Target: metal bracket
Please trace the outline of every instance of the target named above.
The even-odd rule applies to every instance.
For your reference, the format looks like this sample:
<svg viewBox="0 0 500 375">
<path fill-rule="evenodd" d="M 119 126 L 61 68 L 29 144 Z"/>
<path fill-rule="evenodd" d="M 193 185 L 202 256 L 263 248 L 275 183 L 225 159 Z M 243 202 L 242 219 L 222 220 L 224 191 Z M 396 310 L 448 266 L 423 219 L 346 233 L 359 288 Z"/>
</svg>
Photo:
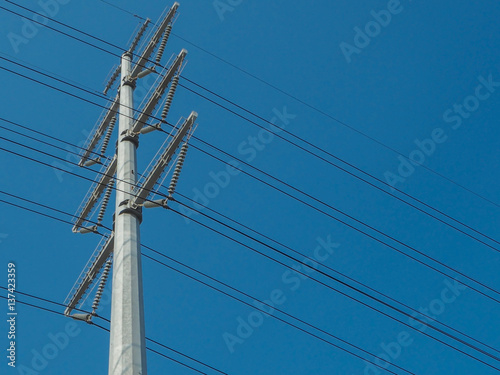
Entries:
<svg viewBox="0 0 500 375">
<path fill-rule="evenodd" d="M 137 149 L 139 146 L 139 138 L 137 133 L 135 133 L 130 129 L 129 129 L 119 135 L 121 136 L 120 142 L 127 141 L 128 141 L 132 142 L 135 146 Z"/>
<path fill-rule="evenodd" d="M 123 85 L 126 85 L 132 87 L 134 90 L 136 86 L 136 83 L 137 77 L 128 76 L 126 77 L 125 77 L 123 81 Z"/>
<path fill-rule="evenodd" d="M 141 224 L 143 218 L 142 213 L 142 207 L 136 206 L 132 204 L 130 200 L 126 200 L 122 202 L 121 202 L 119 206 L 125 206 L 119 213 L 119 215 L 126 213 L 132 214 L 134 216 L 138 219 Z"/>
</svg>

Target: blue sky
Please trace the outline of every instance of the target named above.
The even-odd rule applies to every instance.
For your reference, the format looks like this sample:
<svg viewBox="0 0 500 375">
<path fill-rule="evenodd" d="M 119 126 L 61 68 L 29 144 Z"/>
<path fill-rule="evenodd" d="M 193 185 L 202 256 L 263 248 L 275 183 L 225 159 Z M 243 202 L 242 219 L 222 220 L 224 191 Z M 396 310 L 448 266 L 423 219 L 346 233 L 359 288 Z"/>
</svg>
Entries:
<svg viewBox="0 0 500 375">
<path fill-rule="evenodd" d="M 498 4 L 492 0 L 471 4 L 444 0 L 434 4 L 415 1 L 330 2 L 278 1 L 268 2 L 184 0 L 164 57 L 189 50 L 184 76 L 312 143 L 395 187 L 494 239 L 500 223 L 498 131 L 500 92 Z M 437 320 L 499 349 L 498 304 L 469 288 L 463 290 L 447 277 L 242 174 L 215 184 L 226 173 L 224 164 L 190 148 L 177 191 L 311 257 L 322 253 L 322 263 L 416 309 L 432 309 Z M 399 340 L 402 348 L 390 361 L 416 374 L 494 374 L 495 370 L 310 280 L 300 280 L 288 269 L 167 210 L 146 210 L 141 231 L 143 243 L 177 260 L 262 300 L 274 297 L 284 311 L 379 356 Z M 180 87 L 168 119 L 175 123 L 195 109 L 199 114 L 196 136 L 492 288 L 498 290 L 498 252 L 277 138 L 258 141 L 260 129 Z M 268 316 L 241 341 L 229 347 L 223 338 L 237 333 L 241 320 L 259 319 L 254 309 L 232 299 L 144 258 L 144 292 L 147 336 L 230 374 L 378 374 L 363 361 Z M 62 302 L 99 241 L 98 236 L 72 234 L 71 226 L 2 204 L 0 248 L 1 287 L 6 285 L 8 261 L 16 262 L 18 290 Z M 31 374 L 102 373 L 107 369 L 108 333 L 83 323 L 68 327 L 70 319 L 19 305 L 17 364 L 33 370 L 12 370 L 2 358 L 2 374 Z M 0 56 L 35 66 L 74 84 L 100 93 L 106 76 L 119 58 L 36 25 L 1 9 Z M 2 70 L 2 117 L 76 144 L 84 141 L 101 112 L 100 108 Z M 89 187 L 89 182 L 1 151 L 2 190 L 73 213 Z M 140 20 L 101 1 L 60 1 L 52 9 L 55 19 L 124 47 Z M 129 12 L 156 20 L 168 3 L 156 1 L 135 2 L 126 0 L 118 4 Z M 69 330 L 74 336 L 37 372 L 31 362 L 51 344 L 51 337 Z M 139 168 L 144 169 L 164 139 L 164 133 L 141 135 Z M 148 372 L 191 374 L 190 370 L 148 351 Z M 70 152 L 52 149 L 1 129 L 2 136 L 75 162 Z M 104 105 L 105 101 L 36 75 L 2 59 L 0 64 Z M 294 262 L 222 227 L 217 229 L 293 267 Z M 1 146 L 51 164 L 56 160 L 1 140 Z M 428 329 L 424 331 L 498 367 L 499 363 Z M 94 179 L 95 174 L 59 160 L 59 167 Z M 312 276 L 351 295 L 357 294 L 316 272 Z M 135 98 L 138 105 L 152 80 L 139 82 Z M 424 163 L 409 167 L 394 150 Z M 41 12 L 43 2 L 21 1 L 22 5 Z M 109 318 L 110 308 L 106 294 L 100 313 Z M 312 200 L 303 199 L 337 217 L 342 216 Z M 156 350 L 193 364 L 161 347 L 150 344 Z M 22 44 L 12 45 L 13 34 L 25 38 Z M 212 226 L 216 225 L 197 213 L 192 217 Z M 383 239 L 402 251 L 411 251 L 393 241 Z M 497 298 L 495 293 L 475 284 L 479 290 Z M 6 335 L 1 334 L 1 347 L 8 345 Z M 406 322 L 408 318 L 379 307 Z M 493 247 L 500 247 L 487 238 L 478 236 Z M 2 1 L 1 6 L 18 11 L 14 6 Z M 2 195 L 1 199 L 27 205 Z M 364 302 L 375 305 L 372 300 L 357 296 Z M 342 219 L 361 229 L 356 221 Z M 266 128 L 271 125 L 253 118 Z M 2 126 L 19 130 L 2 121 Z"/>
</svg>

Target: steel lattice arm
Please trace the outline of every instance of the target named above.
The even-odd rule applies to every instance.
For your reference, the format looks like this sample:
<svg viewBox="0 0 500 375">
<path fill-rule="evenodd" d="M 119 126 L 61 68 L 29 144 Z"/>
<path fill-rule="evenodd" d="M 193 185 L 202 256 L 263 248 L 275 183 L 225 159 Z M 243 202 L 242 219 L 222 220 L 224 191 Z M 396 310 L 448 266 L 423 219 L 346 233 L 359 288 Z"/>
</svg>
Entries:
<svg viewBox="0 0 500 375">
<path fill-rule="evenodd" d="M 90 287 L 111 254 L 114 244 L 114 233 L 111 233 L 110 237 L 102 244 L 98 245 L 94 254 L 87 265 L 83 270 L 80 276 L 72 290 L 72 295 L 68 297 L 65 303 L 67 307 L 64 313 L 68 316 L 77 305 L 82 298 L 86 293 L 89 287 Z"/>
<path fill-rule="evenodd" d="M 116 115 L 118 111 L 119 103 L 119 94 L 118 94 L 111 105 L 108 109 L 102 120 L 96 129 L 92 137 L 86 146 L 85 150 L 79 163 L 80 166 L 84 166 L 87 161 L 99 142 L 100 138 L 102 137 L 105 132 L 111 121 Z"/>
<path fill-rule="evenodd" d="M 136 134 L 140 132 L 142 128 L 146 123 L 155 107 L 157 106 L 167 87 L 170 82 L 173 78 L 177 71 L 181 66 L 187 52 L 184 48 L 177 57 L 159 84 L 155 91 L 135 122 L 132 129 L 132 133 Z"/>
<path fill-rule="evenodd" d="M 192 112 L 188 118 L 184 122 L 171 141 L 168 146 L 159 158 L 157 162 L 145 180 L 132 203 L 133 206 L 137 206 L 142 205 L 161 176 L 165 168 L 172 158 L 183 139 L 194 124 L 198 115 L 196 112 Z"/>
<path fill-rule="evenodd" d="M 101 195 L 107 187 L 113 177 L 114 173 L 115 173 L 117 164 L 116 155 L 115 156 L 101 176 L 100 180 L 96 182 L 95 186 L 91 192 L 84 200 L 81 205 L 79 210 L 77 211 L 75 224 L 73 228 L 73 232 L 78 232 L 82 226 L 88 216 Z"/>
<path fill-rule="evenodd" d="M 154 35 L 145 49 L 143 53 L 137 62 L 136 62 L 131 74 L 132 77 L 137 77 L 140 72 L 145 68 L 146 63 L 155 49 L 165 31 L 167 27 L 172 21 L 176 13 L 180 3 L 176 2 L 169 11 L 167 15 L 159 26 Z"/>
</svg>

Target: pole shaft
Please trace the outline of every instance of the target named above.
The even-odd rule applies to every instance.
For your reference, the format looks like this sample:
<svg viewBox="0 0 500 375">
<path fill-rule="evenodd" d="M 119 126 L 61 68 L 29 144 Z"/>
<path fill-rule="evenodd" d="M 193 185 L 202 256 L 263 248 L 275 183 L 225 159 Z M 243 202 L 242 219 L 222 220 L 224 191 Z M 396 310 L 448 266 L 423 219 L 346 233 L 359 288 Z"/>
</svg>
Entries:
<svg viewBox="0 0 500 375">
<path fill-rule="evenodd" d="M 131 69 L 131 55 L 126 53 L 122 56 L 121 71 L 120 102 L 119 117 L 119 128 L 117 150 L 117 167 L 116 174 L 117 180 L 116 195 L 114 255 L 113 264 L 112 297 L 109 363 L 109 375 L 147 375 L 143 298 L 141 257 L 140 248 L 140 213 L 129 208 L 127 204 L 132 196 L 132 191 L 136 181 L 137 166 L 136 157 L 136 139 L 127 135 L 127 130 L 131 129 L 133 122 L 133 83 L 130 79 Z"/>
</svg>

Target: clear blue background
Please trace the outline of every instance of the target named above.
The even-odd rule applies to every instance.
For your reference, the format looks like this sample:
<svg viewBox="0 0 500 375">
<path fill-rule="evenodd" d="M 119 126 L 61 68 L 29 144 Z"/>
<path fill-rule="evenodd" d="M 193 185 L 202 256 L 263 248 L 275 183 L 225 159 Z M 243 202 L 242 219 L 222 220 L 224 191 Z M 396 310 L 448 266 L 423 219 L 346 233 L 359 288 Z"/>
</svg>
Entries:
<svg viewBox="0 0 500 375">
<path fill-rule="evenodd" d="M 495 203 L 499 203 L 499 116 L 500 90 L 494 93 L 456 130 L 442 120 L 443 113 L 475 92 L 479 75 L 499 81 L 499 2 L 401 1 L 402 11 L 348 64 L 338 45 L 342 42 L 353 44 L 355 26 L 363 28 L 372 18 L 370 12 L 387 8 L 387 1 L 302 1 L 242 2 L 220 18 L 211 1 L 183 0 L 174 33 L 295 96 L 406 155 L 416 148 L 414 140 L 428 138 L 436 127 L 444 128 L 448 137 L 425 162 L 426 166 Z M 364 374 L 363 361 L 270 318 L 230 354 L 222 337 L 224 332 L 235 334 L 238 317 L 247 318 L 252 309 L 144 258 L 144 285 L 147 336 L 232 374 Z M 406 328 L 309 280 L 294 292 L 280 280 L 286 269 L 171 212 L 148 209 L 142 227 L 142 242 L 257 297 L 266 299 L 274 288 L 284 290 L 287 300 L 282 309 L 374 353 L 382 353 L 381 344 L 393 341 Z M 328 237 L 341 245 L 325 263 L 415 308 L 426 307 L 445 289 L 445 277 L 241 174 L 209 202 L 211 207 L 311 256 L 318 237 Z M 251 163 L 498 290 L 498 253 L 276 138 Z M 189 62 L 184 72 L 186 76 L 270 120 L 275 109 L 297 115 L 285 128 L 382 179 L 385 172 L 398 170 L 397 154 L 175 37 L 171 37 L 165 57 L 187 48 Z M 0 268 L 5 276 L 0 285 L 6 285 L 6 263 L 16 261 L 19 290 L 62 302 L 97 244 L 97 236 L 72 234 L 70 226 L 1 204 L 0 232 L 8 236 L 0 244 Z M 74 143 L 83 142 L 102 109 L 1 70 L 1 116 Z M 98 92 L 117 58 L 41 27 L 33 38 L 16 53 L 7 39 L 9 33 L 21 34 L 22 19 L 1 10 L 0 49 L 3 57 L 9 55 Z M 66 173 L 60 176 L 53 170 L 0 151 L 1 189 L 73 213 L 88 189 L 89 182 Z M 498 240 L 499 207 L 420 167 L 399 188 Z M 195 110 L 199 113 L 197 136 L 237 156 L 240 144 L 259 129 L 179 87 L 169 119 L 171 123 Z M 124 47 L 139 20 L 102 2 L 95 0 L 62 4 L 54 18 Z M 497 372 L 412 330 L 413 343 L 402 351 L 395 363 L 417 374 L 492 374 Z M 40 374 L 101 374 L 107 371 L 108 333 L 81 323 L 81 331 Z M 468 289 L 437 318 L 487 344 L 500 347 L 497 304 Z M 19 305 L 18 365 L 31 366 L 32 350 L 41 351 L 50 341 L 47 334 L 61 332 L 70 319 Z M 191 148 L 177 190 L 190 197 L 212 180 L 209 173 L 222 171 L 225 166 Z M 133 13 L 156 20 L 168 3 L 157 1 L 136 2 L 125 0 L 118 4 Z M 189 374 L 194 372 L 148 351 L 149 374 Z M 165 136 L 155 132 L 141 137 L 140 168 L 145 168 Z M 2 135 L 65 158 L 72 156 L 2 131 Z M 55 160 L 2 141 L 0 145 L 50 163 Z M 61 162 L 69 170 L 93 178 L 95 174 Z M 15 375 L 2 354 L 1 372 Z M 22 5 L 41 11 L 37 1 L 21 1 Z M 100 314 L 109 317 L 109 305 L 104 304 Z M 74 93 L 98 102 L 95 97 L 70 89 Z M 1 334 L 1 348 L 7 345 L 6 334 Z M 0 66 L 21 70 L 2 60 Z M 149 344 L 165 354 L 169 351 Z"/>
</svg>

